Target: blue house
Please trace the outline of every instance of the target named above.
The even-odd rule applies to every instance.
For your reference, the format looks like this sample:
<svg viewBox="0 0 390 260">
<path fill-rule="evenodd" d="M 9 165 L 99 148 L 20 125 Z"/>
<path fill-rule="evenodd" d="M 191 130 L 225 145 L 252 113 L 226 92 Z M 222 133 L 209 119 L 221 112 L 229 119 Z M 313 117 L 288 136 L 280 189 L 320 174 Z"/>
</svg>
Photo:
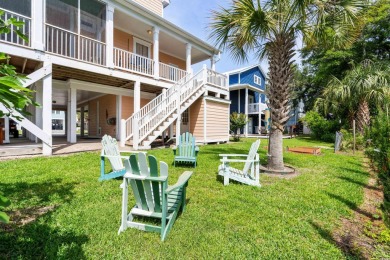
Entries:
<svg viewBox="0 0 390 260">
<path fill-rule="evenodd" d="M 264 110 L 267 109 L 266 103 L 265 86 L 265 74 L 258 64 L 251 66 L 231 71 L 224 73 L 228 76 L 231 105 L 230 106 L 230 113 L 236 112 L 245 114 L 248 118 L 248 123 L 242 131 L 243 134 L 258 134 L 262 129 L 264 117 Z"/>
</svg>

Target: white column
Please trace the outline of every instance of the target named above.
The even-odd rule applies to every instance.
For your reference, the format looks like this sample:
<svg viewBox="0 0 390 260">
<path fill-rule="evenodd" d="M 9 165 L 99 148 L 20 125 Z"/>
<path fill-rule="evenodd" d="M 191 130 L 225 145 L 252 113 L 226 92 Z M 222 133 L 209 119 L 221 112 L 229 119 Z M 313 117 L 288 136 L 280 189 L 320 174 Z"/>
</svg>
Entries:
<svg viewBox="0 0 390 260">
<path fill-rule="evenodd" d="M 190 43 L 187 43 L 186 46 L 186 71 L 189 73 L 191 73 L 191 51 L 192 47 Z"/>
<path fill-rule="evenodd" d="M 134 113 L 138 112 L 140 109 L 140 98 L 141 100 L 140 94 L 141 90 L 140 92 L 140 86 L 141 84 L 139 80 L 137 80 L 134 85 Z"/>
<path fill-rule="evenodd" d="M 43 142 L 43 155 L 51 155 L 52 153 L 52 74 L 50 73 L 43 78 L 43 86 L 42 90 L 43 94 L 42 99 L 42 128 L 43 132 L 44 132 L 50 136 L 50 138 L 47 144 Z M 44 66 L 48 65 L 48 62 L 44 62 Z M 35 1 L 33 2 L 37 2 L 39 1 Z"/>
<path fill-rule="evenodd" d="M 84 106 L 81 106 L 80 111 L 80 133 L 81 137 L 84 137 L 84 129 L 85 131 L 84 127 L 85 124 L 84 120 L 85 122 L 84 118 L 85 120 L 84 111 Z"/>
<path fill-rule="evenodd" d="M 212 55 L 211 59 L 210 57 L 211 69 L 212 71 L 216 71 L 216 60 L 215 55 Z"/>
<path fill-rule="evenodd" d="M 70 89 L 68 89 L 68 95 L 67 108 L 65 118 L 67 119 L 65 120 L 66 130 L 67 142 L 70 142 L 70 138 L 71 134 L 70 127 L 71 124 L 70 123 L 71 105 L 70 100 Z"/>
<path fill-rule="evenodd" d="M 44 51 L 44 45 L 45 47 L 44 38 L 44 20 L 45 6 L 44 1 L 32 1 L 32 18 L 33 16 L 31 27 L 31 32 L 30 39 L 32 48 L 37 50 Z"/>
<path fill-rule="evenodd" d="M 121 128 L 122 110 L 122 97 L 121 95 L 117 95 L 116 98 L 116 136 L 117 140 L 120 140 L 121 138 Z"/>
<path fill-rule="evenodd" d="M 70 128 L 70 143 L 76 143 L 77 141 L 76 125 L 77 107 L 77 89 L 73 88 L 70 88 L 70 125 L 69 130 Z"/>
<path fill-rule="evenodd" d="M 248 88 L 245 88 L 245 114 L 248 120 Z M 249 121 L 248 123 L 247 121 L 247 125 L 246 123 L 244 131 L 245 136 L 249 135 L 248 134 Z"/>
<path fill-rule="evenodd" d="M 169 127 L 169 137 L 172 138 L 173 138 L 173 132 L 174 134 L 173 126 L 173 122 Z"/>
<path fill-rule="evenodd" d="M 38 104 L 42 104 L 43 94 L 43 82 L 42 80 L 35 82 L 36 92 L 35 99 Z M 39 127 L 40 128 L 42 128 L 42 124 L 43 120 L 42 115 L 42 107 L 35 107 L 35 125 Z M 35 136 L 35 140 L 36 144 L 38 142 L 38 138 L 36 137 Z"/>
<path fill-rule="evenodd" d="M 114 66 L 114 59 L 113 55 L 114 49 L 114 7 L 110 5 L 107 5 L 106 12 L 106 63 L 108 67 L 113 68 Z"/>
<path fill-rule="evenodd" d="M 9 119 L 8 117 L 4 117 L 4 129 L 5 133 L 3 143 L 10 143 L 9 134 Z"/>
<path fill-rule="evenodd" d="M 153 27 L 153 52 L 154 70 L 154 78 L 157 79 L 159 78 L 159 27 L 155 27 L 157 26 Z"/>
</svg>

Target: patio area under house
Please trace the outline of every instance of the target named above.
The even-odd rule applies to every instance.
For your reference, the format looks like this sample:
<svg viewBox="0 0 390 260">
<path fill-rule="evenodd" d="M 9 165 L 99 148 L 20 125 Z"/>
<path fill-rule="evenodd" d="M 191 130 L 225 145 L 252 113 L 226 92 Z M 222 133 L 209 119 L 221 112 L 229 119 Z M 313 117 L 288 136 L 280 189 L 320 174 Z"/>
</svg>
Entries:
<svg viewBox="0 0 390 260">
<path fill-rule="evenodd" d="M 42 143 L 42 153 L 46 155 L 52 154 L 53 138 L 61 138 L 68 143 L 76 143 L 85 138 L 94 138 L 99 139 L 107 133 L 120 141 L 121 146 L 129 145 L 134 149 L 148 149 L 157 138 L 174 137 L 188 131 L 195 135 L 197 142 L 204 143 L 229 141 L 229 92 L 226 76 L 215 72 L 215 65 L 220 51 L 163 18 L 163 10 L 170 1 L 78 0 L 20 0 L 18 1 L 0 1 L 0 9 L 3 13 L 1 19 L 14 18 L 25 23 L 20 29 L 29 39 L 28 43 L 12 32 L 0 36 L 1 51 L 11 56 L 9 63 L 16 67 L 18 72 L 27 76 L 24 86 L 34 90 L 35 100 L 42 106 L 38 107 L 31 106 L 26 109 L 33 115 L 20 121 L 15 118 L 3 118 L 4 131 L 4 147 L 15 141 L 9 134 L 10 121 L 15 121 L 21 129 L 21 136 L 30 142 Z M 200 71 L 192 71 L 192 65 L 205 61 L 211 65 L 209 69 L 205 64 Z"/>
</svg>

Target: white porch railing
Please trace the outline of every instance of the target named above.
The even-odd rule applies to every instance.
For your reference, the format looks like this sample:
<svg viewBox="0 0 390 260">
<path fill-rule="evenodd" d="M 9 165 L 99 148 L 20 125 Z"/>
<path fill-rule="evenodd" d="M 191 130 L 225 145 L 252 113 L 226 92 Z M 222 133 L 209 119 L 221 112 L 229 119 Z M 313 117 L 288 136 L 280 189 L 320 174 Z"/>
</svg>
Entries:
<svg viewBox="0 0 390 260">
<path fill-rule="evenodd" d="M 250 114 L 259 113 L 264 110 L 267 109 L 267 105 L 263 103 L 251 103 L 249 104 L 248 105 L 248 113 Z"/>
<path fill-rule="evenodd" d="M 174 66 L 168 65 L 160 62 L 159 65 L 159 75 L 160 77 L 171 81 L 176 82 L 183 78 L 188 74 L 187 71 L 180 69 Z"/>
<path fill-rule="evenodd" d="M 83 36 L 79 35 L 75 33 L 52 25 L 46 24 L 46 51 L 62 56 L 68 57 L 96 64 L 102 65 L 106 65 L 106 44 L 102 42 Z"/>
<path fill-rule="evenodd" d="M 118 68 L 129 71 L 144 74 L 151 76 L 154 76 L 154 61 L 151 59 L 135 54 L 134 53 L 117 48 L 114 48 L 114 65 Z"/>
<path fill-rule="evenodd" d="M 209 69 L 207 69 L 207 82 L 215 87 L 225 90 L 228 90 L 227 77 L 223 74 L 221 74 Z"/>
<path fill-rule="evenodd" d="M 3 41 L 20 45 L 27 46 L 31 46 L 30 41 L 28 42 L 25 41 L 17 35 L 18 34 L 14 32 L 14 30 L 18 30 L 30 39 L 31 33 L 31 18 L 3 9 L 0 8 L 0 10 L 4 12 L 1 16 L 0 16 L 2 20 L 6 21 L 11 18 L 15 18 L 18 21 L 20 21 L 24 23 L 24 25 L 20 27 L 16 27 L 12 25 L 11 24 L 11 29 L 10 33 L 6 34 L 2 33 L 1 35 L 0 33 L 0 40 Z"/>
</svg>

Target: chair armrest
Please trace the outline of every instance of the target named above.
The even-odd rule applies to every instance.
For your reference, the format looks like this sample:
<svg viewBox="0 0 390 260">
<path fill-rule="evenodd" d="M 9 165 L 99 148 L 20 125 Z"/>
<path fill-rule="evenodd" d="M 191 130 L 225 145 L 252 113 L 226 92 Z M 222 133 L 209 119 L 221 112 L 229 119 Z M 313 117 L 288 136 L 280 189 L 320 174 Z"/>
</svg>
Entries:
<svg viewBox="0 0 390 260">
<path fill-rule="evenodd" d="M 128 172 L 127 171 L 123 177 L 135 180 L 140 180 L 157 181 L 162 182 L 166 181 L 168 177 L 167 176 L 153 177 L 148 176 L 136 175 Z"/>
<path fill-rule="evenodd" d="M 112 158 L 116 158 L 127 159 L 130 157 L 128 156 L 121 156 L 117 155 L 119 156 L 106 155 L 102 155 L 102 157 Z"/>
<path fill-rule="evenodd" d="M 165 194 L 168 194 L 175 190 L 184 186 L 188 181 L 193 173 L 192 171 L 184 171 L 186 172 L 182 173 L 178 180 L 176 184 L 173 185 L 168 187 L 165 191 Z"/>
<path fill-rule="evenodd" d="M 220 157 L 248 157 L 248 154 L 219 154 Z"/>
<path fill-rule="evenodd" d="M 247 160 L 231 159 L 225 159 L 227 160 L 221 159 L 220 161 L 224 163 L 225 162 L 244 162 L 242 163 L 251 162 L 259 162 L 259 160 Z"/>
</svg>

